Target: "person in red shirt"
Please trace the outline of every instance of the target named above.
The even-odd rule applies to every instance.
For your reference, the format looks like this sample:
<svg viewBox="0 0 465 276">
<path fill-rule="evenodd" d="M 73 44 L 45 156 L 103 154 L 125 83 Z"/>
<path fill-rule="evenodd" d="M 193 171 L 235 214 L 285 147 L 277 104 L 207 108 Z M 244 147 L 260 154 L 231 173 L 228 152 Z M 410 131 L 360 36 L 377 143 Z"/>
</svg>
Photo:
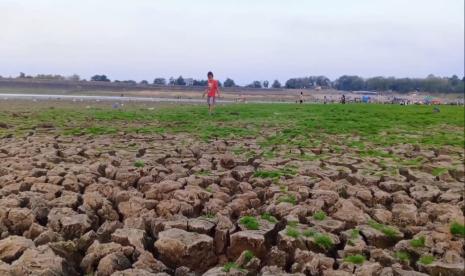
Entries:
<svg viewBox="0 0 465 276">
<path fill-rule="evenodd" d="M 208 72 L 207 77 L 208 75 L 208 86 L 204 94 L 203 95 L 204 98 L 206 93 L 207 95 L 207 101 L 209 108 L 209 112 L 210 116 L 213 112 L 215 107 L 216 102 L 216 98 L 221 96 L 220 95 L 219 86 L 218 81 L 213 78 L 213 74 L 212 72 Z"/>
</svg>

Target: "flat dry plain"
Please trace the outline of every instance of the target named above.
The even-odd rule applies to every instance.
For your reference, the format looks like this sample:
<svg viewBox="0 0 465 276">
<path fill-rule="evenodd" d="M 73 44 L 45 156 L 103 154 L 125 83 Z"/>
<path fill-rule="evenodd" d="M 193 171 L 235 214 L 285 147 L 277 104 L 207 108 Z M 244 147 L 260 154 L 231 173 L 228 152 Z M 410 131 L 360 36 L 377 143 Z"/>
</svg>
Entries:
<svg viewBox="0 0 465 276">
<path fill-rule="evenodd" d="M 321 275 L 464 275 L 464 107 L 441 106 L 438 113 L 431 106 L 357 105 L 234 104 L 219 106 L 216 114 L 209 116 L 204 105 L 133 103 L 115 109 L 109 103 L 0 101 L 0 275 Z"/>
</svg>

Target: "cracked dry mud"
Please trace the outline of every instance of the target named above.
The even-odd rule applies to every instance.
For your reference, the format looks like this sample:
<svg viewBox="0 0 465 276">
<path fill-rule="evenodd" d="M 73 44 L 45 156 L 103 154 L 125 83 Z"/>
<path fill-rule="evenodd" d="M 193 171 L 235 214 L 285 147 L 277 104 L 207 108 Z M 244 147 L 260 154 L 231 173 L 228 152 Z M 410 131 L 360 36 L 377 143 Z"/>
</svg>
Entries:
<svg viewBox="0 0 465 276">
<path fill-rule="evenodd" d="M 267 159 L 254 139 L 218 140 L 208 143 L 200 142 L 186 134 L 171 135 L 129 135 L 68 137 L 64 136 L 36 135 L 24 138 L 5 138 L 0 140 L 0 275 L 279 275 L 464 275 L 464 238 L 451 233 L 450 226 L 455 222 L 464 223 L 464 189 L 463 152 L 451 148 L 431 149 L 404 145 L 388 149 L 407 160 L 423 157 L 425 161 L 419 168 L 402 167 L 392 170 L 382 157 L 360 157 L 356 150 L 347 148 L 338 153 L 324 146 L 309 151 L 317 157 L 312 162 L 287 158 L 285 146 L 276 150 L 275 157 Z M 232 153 L 238 146 L 247 150 L 242 153 Z M 449 168 L 439 173 L 437 168 Z"/>
</svg>

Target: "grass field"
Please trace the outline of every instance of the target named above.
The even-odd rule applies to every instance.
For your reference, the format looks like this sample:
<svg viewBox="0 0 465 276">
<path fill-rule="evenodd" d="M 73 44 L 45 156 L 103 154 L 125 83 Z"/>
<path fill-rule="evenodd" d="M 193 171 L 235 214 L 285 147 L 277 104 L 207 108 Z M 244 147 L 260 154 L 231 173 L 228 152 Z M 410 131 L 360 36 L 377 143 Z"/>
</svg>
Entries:
<svg viewBox="0 0 465 276">
<path fill-rule="evenodd" d="M 325 141 L 365 149 L 367 145 L 387 146 L 405 143 L 423 145 L 464 147 L 464 108 L 443 106 L 440 113 L 434 113 L 432 106 L 362 105 L 304 105 L 280 104 L 250 104 L 246 105 L 227 105 L 219 107 L 215 115 L 209 116 L 204 106 L 188 105 L 172 107 L 160 107 L 153 110 L 132 108 L 125 109 L 95 108 L 62 108 L 14 111 L 0 111 L 0 121 L 12 126 L 8 129 L 0 129 L 0 136 L 12 132 L 20 135 L 38 126 L 49 125 L 66 135 L 74 135 L 89 134 L 94 135 L 111 134 L 123 131 L 127 133 L 190 133 L 203 139 L 257 137 L 263 146 L 269 146 L 285 144 L 301 147 L 316 146 Z"/>
<path fill-rule="evenodd" d="M 0 129 L 0 135 L 24 136 L 32 131 L 38 134 L 60 134 L 65 136 L 140 135 L 167 134 L 178 134 L 183 133 L 204 142 L 221 139 L 235 143 L 232 153 L 249 157 L 258 155 L 257 151 L 249 147 L 250 142 L 258 144 L 260 148 L 260 155 L 266 159 L 281 157 L 299 160 L 322 160 L 336 154 L 351 153 L 352 157 L 377 158 L 387 171 L 395 171 L 399 166 L 421 167 L 425 160 L 420 157 L 405 158 L 397 149 L 409 145 L 435 150 L 446 147 L 458 153 L 463 151 L 464 143 L 464 108 L 443 105 L 439 113 L 433 112 L 433 106 L 361 105 L 305 105 L 283 104 L 240 104 L 220 106 L 213 116 L 208 115 L 206 107 L 197 105 L 159 106 L 153 109 L 133 107 L 125 107 L 124 109 L 74 107 L 58 108 L 39 108 L 30 110 L 0 111 L 0 121 L 6 123 L 9 127 Z M 434 168 L 433 174 L 439 175 L 448 168 Z M 449 166 L 455 167 L 461 166 L 458 161 Z"/>
</svg>

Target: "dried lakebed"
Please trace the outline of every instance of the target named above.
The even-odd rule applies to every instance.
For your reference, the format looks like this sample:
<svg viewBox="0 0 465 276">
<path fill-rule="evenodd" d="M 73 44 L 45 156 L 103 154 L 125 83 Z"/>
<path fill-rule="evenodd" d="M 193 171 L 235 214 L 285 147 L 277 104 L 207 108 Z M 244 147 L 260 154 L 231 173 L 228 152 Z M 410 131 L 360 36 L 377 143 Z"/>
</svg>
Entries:
<svg viewBox="0 0 465 276">
<path fill-rule="evenodd" d="M 317 145 L 297 145 L 259 142 L 256 137 L 217 138 L 204 140 L 192 133 L 133 134 L 121 132 L 112 134 L 71 136 L 44 126 L 24 135 L 5 135 L 0 142 L 0 275 L 286 275 L 464 275 L 464 149 L 450 146 L 396 144 L 387 146 L 371 145 L 369 150 L 346 146 L 348 140 L 333 147 L 342 139 L 335 135 Z M 14 121 L 8 121 L 8 130 L 16 127 Z"/>
</svg>

